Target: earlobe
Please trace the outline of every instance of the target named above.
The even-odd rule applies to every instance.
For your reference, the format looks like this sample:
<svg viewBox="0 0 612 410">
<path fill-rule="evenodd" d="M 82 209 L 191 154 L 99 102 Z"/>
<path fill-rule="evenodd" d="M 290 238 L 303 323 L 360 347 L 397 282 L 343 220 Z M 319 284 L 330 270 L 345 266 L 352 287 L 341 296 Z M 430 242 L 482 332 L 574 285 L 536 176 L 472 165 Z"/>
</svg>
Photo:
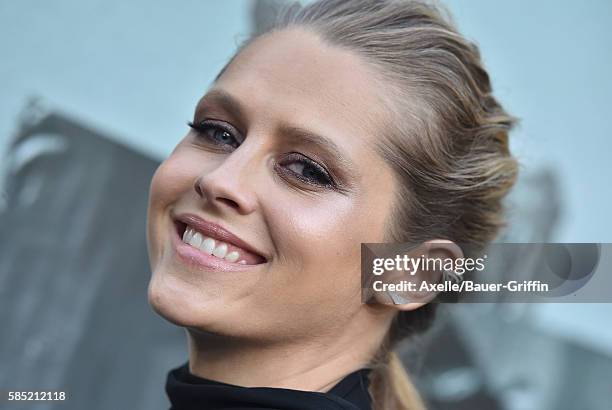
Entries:
<svg viewBox="0 0 612 410">
<path fill-rule="evenodd" d="M 399 310 L 404 311 L 408 311 L 415 310 L 425 305 L 428 302 L 411 302 L 403 296 L 400 294 L 402 293 L 389 291 L 387 293 L 393 302 L 393 305 Z"/>
<path fill-rule="evenodd" d="M 409 303 L 409 300 L 405 298 L 398 292 L 387 291 L 387 293 L 393 302 L 394 305 L 401 305 Z"/>
</svg>

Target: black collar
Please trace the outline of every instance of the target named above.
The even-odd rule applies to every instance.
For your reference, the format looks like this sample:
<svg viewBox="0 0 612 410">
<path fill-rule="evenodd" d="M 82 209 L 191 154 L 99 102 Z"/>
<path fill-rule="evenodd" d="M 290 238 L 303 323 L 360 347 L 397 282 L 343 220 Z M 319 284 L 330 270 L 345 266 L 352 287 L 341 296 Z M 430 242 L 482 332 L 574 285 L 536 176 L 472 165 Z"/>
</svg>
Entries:
<svg viewBox="0 0 612 410">
<path fill-rule="evenodd" d="M 248 388 L 204 379 L 189 373 L 188 362 L 168 373 L 165 389 L 171 403 L 171 410 L 271 410 L 371 410 L 371 402 L 367 388 L 369 369 L 362 369 L 348 375 L 327 393 L 314 392 L 277 388 L 260 387 Z"/>
</svg>

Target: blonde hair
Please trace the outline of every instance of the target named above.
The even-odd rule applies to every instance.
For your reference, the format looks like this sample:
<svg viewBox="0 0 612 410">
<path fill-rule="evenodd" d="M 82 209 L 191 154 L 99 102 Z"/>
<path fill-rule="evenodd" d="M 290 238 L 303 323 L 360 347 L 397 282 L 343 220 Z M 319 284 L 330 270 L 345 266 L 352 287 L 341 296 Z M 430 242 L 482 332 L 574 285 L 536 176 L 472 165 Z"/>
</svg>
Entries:
<svg viewBox="0 0 612 410">
<path fill-rule="evenodd" d="M 396 120 L 390 122 L 387 135 L 382 136 L 378 149 L 394 170 L 400 187 L 388 225 L 389 241 L 418 243 L 429 239 L 444 238 L 457 242 L 483 246 L 492 240 L 503 225 L 503 211 L 502 200 L 517 179 L 517 162 L 509 153 L 508 134 L 516 120 L 505 111 L 493 96 L 489 77 L 483 66 L 478 47 L 459 34 L 450 17 L 439 5 L 421 0 L 320 0 L 304 6 L 295 4 L 288 7 L 272 30 L 296 26 L 311 29 L 331 44 L 354 51 L 375 67 L 389 96 L 388 109 Z M 421 409 L 425 408 L 393 348 L 398 341 L 426 329 L 433 319 L 436 303 L 431 303 L 415 311 L 398 313 L 379 352 L 372 364 L 370 391 L 375 409 L 380 410 Z"/>
</svg>

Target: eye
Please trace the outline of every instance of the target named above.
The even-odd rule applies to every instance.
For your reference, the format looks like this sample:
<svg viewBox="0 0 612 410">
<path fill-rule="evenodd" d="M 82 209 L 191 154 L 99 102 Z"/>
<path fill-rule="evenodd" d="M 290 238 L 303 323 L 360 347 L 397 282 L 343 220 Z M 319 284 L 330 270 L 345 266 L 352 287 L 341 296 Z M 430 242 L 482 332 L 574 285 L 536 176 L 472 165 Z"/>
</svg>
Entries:
<svg viewBox="0 0 612 410">
<path fill-rule="evenodd" d="M 226 123 L 220 121 L 210 120 L 205 120 L 205 121 L 194 123 L 189 121 L 188 125 L 197 133 L 199 137 L 204 138 L 212 144 L 236 148 L 242 143 L 235 136 L 237 133 L 233 127 Z"/>
<path fill-rule="evenodd" d="M 285 170 L 293 176 L 303 182 L 314 185 L 325 187 L 335 187 L 335 183 L 327 170 L 315 161 L 302 154 L 293 152 L 289 154 L 278 163 Z"/>
</svg>

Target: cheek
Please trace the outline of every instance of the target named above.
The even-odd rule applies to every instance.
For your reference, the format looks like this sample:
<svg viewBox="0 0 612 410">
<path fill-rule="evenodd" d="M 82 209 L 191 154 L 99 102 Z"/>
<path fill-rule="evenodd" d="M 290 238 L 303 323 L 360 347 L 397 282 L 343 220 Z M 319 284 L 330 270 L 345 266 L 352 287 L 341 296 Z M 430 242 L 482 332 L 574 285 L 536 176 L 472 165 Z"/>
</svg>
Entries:
<svg viewBox="0 0 612 410">
<path fill-rule="evenodd" d="M 187 158 L 183 159 L 184 156 L 173 154 L 160 165 L 153 176 L 150 189 L 150 207 L 155 207 L 164 206 L 176 200 L 191 189 L 195 180 L 197 172 L 189 167 L 190 162 Z"/>
<path fill-rule="evenodd" d="M 359 307 L 361 303 L 361 277 L 360 262 L 361 243 L 384 242 L 387 219 L 393 196 L 393 181 L 390 174 L 379 176 L 372 176 L 361 181 L 360 189 L 345 195 L 330 193 L 307 196 L 276 192 L 268 192 L 267 198 L 275 198 L 275 201 L 266 201 L 264 208 L 271 236 L 283 260 L 278 273 L 274 272 L 271 285 L 282 298 L 292 298 L 291 303 L 299 302 L 313 313 L 321 309 L 324 317 L 333 312 L 341 312 Z"/>
<path fill-rule="evenodd" d="M 152 265 L 158 257 L 159 252 L 162 239 L 161 231 L 166 221 L 164 219 L 167 215 L 167 209 L 181 197 L 189 193 L 195 177 L 179 156 L 173 154 L 160 165 L 154 174 L 151 181 L 149 192 L 149 200 L 147 216 L 147 241 Z"/>
<path fill-rule="evenodd" d="M 315 198 L 304 200 L 295 199 L 274 201 L 269 207 L 271 217 L 269 217 L 271 233 L 277 244 L 283 248 L 279 252 L 285 255 L 291 255 L 304 263 L 319 260 L 324 263 L 332 263 L 340 258 L 345 263 L 347 257 L 353 257 L 360 254 L 360 243 L 365 242 L 380 242 L 384 237 L 384 225 L 387 213 L 386 206 L 370 206 L 373 201 L 362 198 L 363 194 L 350 197 L 337 195 L 330 199 Z"/>
<path fill-rule="evenodd" d="M 360 287 L 360 242 L 378 242 L 383 239 L 378 228 L 382 225 L 383 217 L 371 212 L 352 198 L 334 195 L 332 200 L 315 198 L 304 200 L 289 200 L 275 201 L 270 207 L 269 229 L 287 268 L 281 281 L 301 284 L 292 288 L 306 293 L 310 289 L 315 295 L 311 297 L 324 296 L 320 289 L 344 289 L 349 292 L 353 292 Z"/>
<path fill-rule="evenodd" d="M 310 197 L 282 195 L 265 205 L 268 227 L 282 259 L 263 279 L 265 293 L 261 299 L 266 300 L 275 308 L 272 317 L 283 316 L 285 329 L 291 328 L 290 322 L 300 326 L 294 332 L 328 329 L 330 323 L 346 322 L 362 308 L 361 299 L 360 242 L 380 242 L 382 237 L 376 227 L 382 224 L 383 217 L 373 213 L 353 197 L 331 195 L 332 199 L 319 196 Z M 290 306 L 294 308 L 278 310 L 278 306 Z"/>
</svg>

